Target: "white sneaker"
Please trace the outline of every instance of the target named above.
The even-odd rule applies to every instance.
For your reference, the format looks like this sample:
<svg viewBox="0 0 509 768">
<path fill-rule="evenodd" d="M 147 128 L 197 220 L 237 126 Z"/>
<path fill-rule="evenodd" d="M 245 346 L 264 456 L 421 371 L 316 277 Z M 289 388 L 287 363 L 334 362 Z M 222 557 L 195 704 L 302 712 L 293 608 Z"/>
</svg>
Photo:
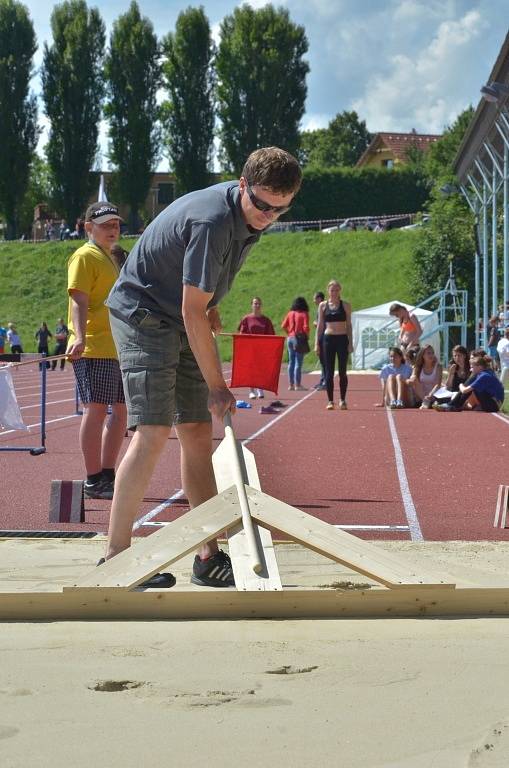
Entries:
<svg viewBox="0 0 509 768">
<path fill-rule="evenodd" d="M 253 391 L 252 390 L 249 394 L 249 398 L 252 399 L 256 399 L 257 396 L 255 392 Z"/>
</svg>

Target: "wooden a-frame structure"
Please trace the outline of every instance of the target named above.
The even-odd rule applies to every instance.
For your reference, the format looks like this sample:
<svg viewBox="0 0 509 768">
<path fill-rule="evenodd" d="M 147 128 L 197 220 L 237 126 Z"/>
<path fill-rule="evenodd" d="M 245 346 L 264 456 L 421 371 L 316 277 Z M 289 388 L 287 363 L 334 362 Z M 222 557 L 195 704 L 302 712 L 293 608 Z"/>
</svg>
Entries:
<svg viewBox="0 0 509 768">
<path fill-rule="evenodd" d="M 90 572 L 71 586 L 28 592 L 0 592 L 0 620 L 71 619 L 158 619 L 263 618 L 509 615 L 509 586 L 495 588 L 464 583 L 459 585 L 446 576 L 438 577 L 421 572 L 386 551 L 290 506 L 262 492 L 253 455 L 238 443 L 227 419 L 225 439 L 214 454 L 214 467 L 219 493 L 214 497 Z M 376 583 L 361 585 L 360 589 L 303 588 L 282 584 L 270 529 L 276 529 L 294 541 L 366 577 Z M 143 589 L 139 587 L 146 579 L 176 562 L 226 530 L 229 536 L 229 547 L 237 589 L 212 589 L 185 585 L 167 589 Z"/>
</svg>

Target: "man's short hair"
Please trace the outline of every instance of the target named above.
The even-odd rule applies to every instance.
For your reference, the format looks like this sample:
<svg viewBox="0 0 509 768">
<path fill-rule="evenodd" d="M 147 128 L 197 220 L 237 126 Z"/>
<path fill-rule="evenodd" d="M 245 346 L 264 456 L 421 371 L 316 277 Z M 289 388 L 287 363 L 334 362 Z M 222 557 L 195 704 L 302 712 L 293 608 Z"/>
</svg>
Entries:
<svg viewBox="0 0 509 768">
<path fill-rule="evenodd" d="M 298 193 L 302 182 L 302 172 L 296 158 L 286 151 L 277 147 L 265 147 L 254 151 L 248 157 L 241 174 L 250 186 L 257 185 L 278 194 Z"/>
<path fill-rule="evenodd" d="M 99 201 L 90 205 L 87 209 L 85 215 L 85 222 L 92 222 L 96 224 L 102 224 L 114 219 L 122 221 L 122 217 L 119 214 L 118 208 L 115 204 L 104 201 Z"/>
</svg>

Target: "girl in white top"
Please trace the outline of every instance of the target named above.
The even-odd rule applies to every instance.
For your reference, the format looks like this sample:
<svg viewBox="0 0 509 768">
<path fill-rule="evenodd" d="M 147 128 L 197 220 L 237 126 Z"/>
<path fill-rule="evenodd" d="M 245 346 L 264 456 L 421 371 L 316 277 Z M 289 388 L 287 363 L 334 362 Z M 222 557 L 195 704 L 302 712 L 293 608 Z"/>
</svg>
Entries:
<svg viewBox="0 0 509 768">
<path fill-rule="evenodd" d="M 441 386 L 442 378 L 442 365 L 439 363 L 432 346 L 428 344 L 423 347 L 419 352 L 416 358 L 412 375 L 408 381 L 412 388 L 415 399 L 415 405 L 421 404 L 421 408 L 429 408 L 431 404 L 430 396 L 437 388 Z"/>
</svg>

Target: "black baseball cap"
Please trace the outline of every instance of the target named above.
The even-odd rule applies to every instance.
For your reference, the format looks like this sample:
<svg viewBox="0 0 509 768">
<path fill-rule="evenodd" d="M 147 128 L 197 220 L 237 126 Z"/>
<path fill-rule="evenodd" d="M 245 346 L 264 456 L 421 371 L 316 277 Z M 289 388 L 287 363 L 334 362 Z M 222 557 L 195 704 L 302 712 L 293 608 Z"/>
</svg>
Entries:
<svg viewBox="0 0 509 768">
<path fill-rule="evenodd" d="M 100 224 L 105 223 L 108 221 L 115 219 L 123 221 L 119 214 L 118 207 L 112 203 L 99 201 L 92 204 L 87 208 L 85 215 L 85 221 Z"/>
</svg>

